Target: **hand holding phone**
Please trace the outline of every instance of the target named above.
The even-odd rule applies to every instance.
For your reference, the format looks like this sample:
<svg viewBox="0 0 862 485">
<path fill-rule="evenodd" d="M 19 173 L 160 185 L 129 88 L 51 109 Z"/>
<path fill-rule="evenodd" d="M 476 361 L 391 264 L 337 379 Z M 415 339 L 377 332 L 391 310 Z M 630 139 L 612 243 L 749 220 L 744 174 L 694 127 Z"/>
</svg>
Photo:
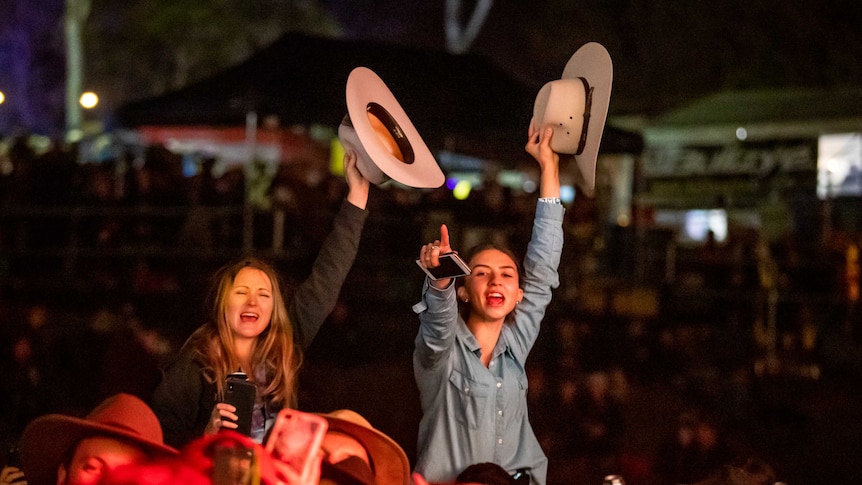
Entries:
<svg viewBox="0 0 862 485">
<path fill-rule="evenodd" d="M 435 281 L 465 276 L 471 273 L 469 267 L 450 246 L 448 230 L 446 225 L 442 223 L 440 233 L 440 239 L 428 244 L 424 245 L 420 251 L 420 257 L 415 262 L 426 274 L 433 281 Z"/>
<path fill-rule="evenodd" d="M 323 438 L 328 428 L 328 424 L 324 418 L 320 416 L 291 409 L 283 409 L 279 413 L 265 448 L 273 458 L 283 465 L 281 469 L 288 475 L 288 483 L 301 485 L 316 483 L 319 477 L 321 456 L 320 451 Z"/>
<path fill-rule="evenodd" d="M 5 459 L 5 464 L 0 467 L 0 484 L 19 485 L 26 485 L 27 483 L 25 475 L 21 468 L 18 448 L 14 447 L 8 450 Z"/>
<path fill-rule="evenodd" d="M 241 372 L 236 372 L 227 376 L 225 387 L 225 393 L 224 402 L 233 405 L 236 409 L 235 413 L 238 419 L 235 422 L 237 431 L 247 436 L 251 436 L 251 431 L 252 417 L 256 393 L 256 389 L 255 384 L 247 380 L 246 374 Z"/>
<path fill-rule="evenodd" d="M 415 261 L 431 280 L 436 281 L 442 279 L 462 277 L 470 274 L 470 268 L 457 253 L 451 252 L 450 253 L 440 254 L 438 258 L 440 264 L 435 267 L 428 267 L 423 265 L 419 259 Z"/>
</svg>

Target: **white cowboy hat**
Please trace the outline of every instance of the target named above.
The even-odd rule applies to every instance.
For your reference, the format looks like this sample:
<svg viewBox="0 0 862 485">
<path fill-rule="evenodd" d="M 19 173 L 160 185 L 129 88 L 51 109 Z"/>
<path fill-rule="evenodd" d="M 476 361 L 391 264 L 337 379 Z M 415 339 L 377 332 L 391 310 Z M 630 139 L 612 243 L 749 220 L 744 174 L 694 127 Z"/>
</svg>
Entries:
<svg viewBox="0 0 862 485">
<path fill-rule="evenodd" d="M 573 154 L 583 179 L 582 190 L 589 196 L 593 196 L 595 185 L 596 159 L 607 116 L 613 77 L 612 62 L 606 49 L 600 43 L 590 42 L 579 48 L 566 64 L 561 79 L 546 83 L 540 90 L 535 101 L 531 129 L 537 130 L 549 125 L 554 129 L 550 147 L 559 154 Z"/>
<path fill-rule="evenodd" d="M 346 97 L 348 113 L 338 129 L 339 139 L 346 150 L 353 150 L 358 157 L 357 166 L 363 176 L 373 183 L 379 185 L 391 179 L 413 188 L 437 188 L 444 183 L 445 177 L 437 162 L 402 108 L 383 81 L 370 69 L 358 66 L 350 73 L 346 85 Z"/>
</svg>

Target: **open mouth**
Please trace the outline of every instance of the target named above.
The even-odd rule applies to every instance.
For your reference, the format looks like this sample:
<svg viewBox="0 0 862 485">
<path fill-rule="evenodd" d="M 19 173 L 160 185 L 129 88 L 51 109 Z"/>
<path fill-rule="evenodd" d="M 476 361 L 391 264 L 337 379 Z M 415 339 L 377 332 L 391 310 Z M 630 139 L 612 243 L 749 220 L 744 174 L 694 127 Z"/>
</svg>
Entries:
<svg viewBox="0 0 862 485">
<path fill-rule="evenodd" d="M 504 296 L 501 293 L 493 292 L 486 295 L 486 301 L 491 305 L 496 305 L 494 306 L 502 305 L 505 300 Z"/>
<path fill-rule="evenodd" d="M 257 313 L 248 312 L 240 313 L 240 317 L 243 322 L 248 323 L 252 323 L 258 320 L 259 316 Z"/>
</svg>

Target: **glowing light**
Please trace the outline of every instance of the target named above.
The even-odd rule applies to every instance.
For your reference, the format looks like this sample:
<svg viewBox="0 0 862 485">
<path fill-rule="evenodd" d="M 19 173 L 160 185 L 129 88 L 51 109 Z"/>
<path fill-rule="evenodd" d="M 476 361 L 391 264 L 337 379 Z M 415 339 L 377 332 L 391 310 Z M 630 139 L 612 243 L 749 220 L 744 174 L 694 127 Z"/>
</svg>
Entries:
<svg viewBox="0 0 862 485">
<path fill-rule="evenodd" d="M 98 96 L 92 92 L 84 92 L 79 99 L 80 105 L 86 109 L 92 109 L 98 104 L 99 100 Z"/>
<path fill-rule="evenodd" d="M 459 182 L 460 181 L 456 178 L 452 177 L 453 178 L 448 178 L 446 181 L 446 187 L 450 190 L 454 190 Z"/>
<path fill-rule="evenodd" d="M 453 190 L 453 196 L 458 200 L 465 200 L 469 195 L 471 191 L 472 187 L 471 183 L 468 181 L 459 181 L 455 186 Z"/>
<path fill-rule="evenodd" d="M 738 140 L 740 141 L 744 141 L 748 136 L 747 130 L 742 127 L 738 127 L 740 128 L 737 128 L 735 133 Z"/>
<path fill-rule="evenodd" d="M 1 90 L 0 92 L 0 104 L 3 104 L 5 101 L 5 95 Z"/>
<path fill-rule="evenodd" d="M 572 203 L 575 198 L 576 192 L 574 187 L 570 185 L 562 185 L 560 188 L 560 197 L 562 202 L 568 204 Z"/>
<path fill-rule="evenodd" d="M 345 148 L 337 137 L 331 139 L 330 152 L 329 168 L 331 174 L 339 176 L 344 176 L 344 164 L 343 160 L 345 152 Z"/>
</svg>

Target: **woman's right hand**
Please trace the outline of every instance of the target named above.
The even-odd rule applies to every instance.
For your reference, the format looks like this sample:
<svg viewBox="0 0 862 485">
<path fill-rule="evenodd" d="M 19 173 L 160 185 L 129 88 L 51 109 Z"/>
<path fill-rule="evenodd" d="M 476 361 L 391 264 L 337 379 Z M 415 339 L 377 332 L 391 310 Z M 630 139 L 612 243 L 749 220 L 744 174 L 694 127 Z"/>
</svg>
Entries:
<svg viewBox="0 0 862 485">
<path fill-rule="evenodd" d="M 433 242 L 421 246 L 419 258 L 420 264 L 423 268 L 434 268 L 440 265 L 439 258 L 440 255 L 452 252 L 449 240 L 448 227 L 443 223 L 440 230 L 441 238 Z M 451 278 L 435 280 L 430 283 L 440 289 L 447 288 L 450 284 Z"/>
<path fill-rule="evenodd" d="M 236 422 L 239 417 L 235 414 L 236 410 L 235 406 L 225 403 L 217 403 L 213 409 L 207 426 L 204 431 L 205 434 L 214 434 L 223 428 L 236 429 L 238 426 Z"/>
<path fill-rule="evenodd" d="M 525 150 L 536 159 L 540 167 L 541 175 L 539 197 L 560 197 L 559 165 L 560 159 L 559 155 L 551 148 L 550 144 L 553 134 L 553 129 L 548 126 L 541 129 L 536 128 L 531 123 L 528 139 Z"/>
</svg>

